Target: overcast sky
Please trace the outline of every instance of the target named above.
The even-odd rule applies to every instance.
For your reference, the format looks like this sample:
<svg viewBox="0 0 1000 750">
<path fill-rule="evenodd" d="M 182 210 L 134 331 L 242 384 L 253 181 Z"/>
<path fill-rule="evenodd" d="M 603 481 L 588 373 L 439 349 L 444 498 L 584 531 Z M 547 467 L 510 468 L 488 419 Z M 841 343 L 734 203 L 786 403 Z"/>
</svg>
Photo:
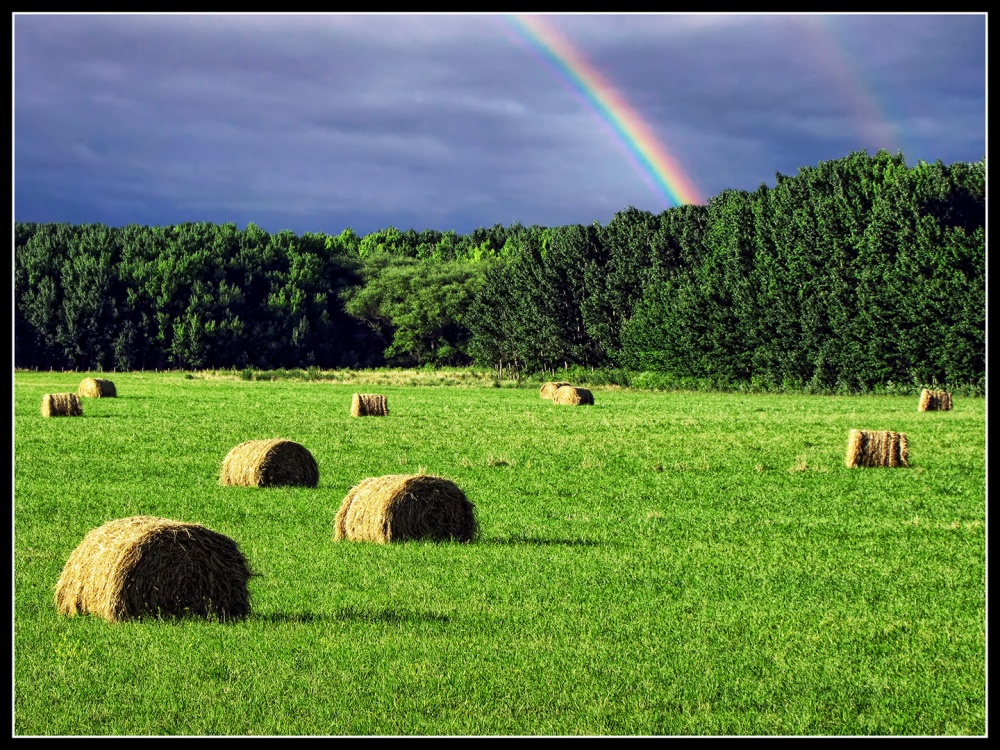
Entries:
<svg viewBox="0 0 1000 750">
<path fill-rule="evenodd" d="M 338 234 L 348 226 L 360 235 L 385 227 L 471 231 L 479 226 L 604 224 L 626 206 L 657 212 L 681 202 L 704 202 L 726 189 L 754 190 L 782 175 L 863 150 L 902 152 L 908 163 L 978 161 L 986 155 L 986 14 L 912 15 L 633 14 L 555 15 L 517 19 L 501 15 L 198 15 L 13 14 L 14 221 L 160 225 L 197 221 L 258 225 L 266 230 Z"/>
</svg>

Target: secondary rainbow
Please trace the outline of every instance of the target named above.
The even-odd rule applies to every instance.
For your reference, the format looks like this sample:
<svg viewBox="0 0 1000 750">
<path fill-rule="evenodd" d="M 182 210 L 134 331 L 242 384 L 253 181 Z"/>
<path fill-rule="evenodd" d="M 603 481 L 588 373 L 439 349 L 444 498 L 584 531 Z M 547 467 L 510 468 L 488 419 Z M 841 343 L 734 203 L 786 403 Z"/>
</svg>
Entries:
<svg viewBox="0 0 1000 750">
<path fill-rule="evenodd" d="M 506 19 L 519 36 L 535 48 L 590 105 L 599 116 L 612 130 L 645 178 L 650 182 L 666 207 L 702 203 L 699 192 L 676 160 L 667 151 L 640 115 L 602 75 L 549 24 L 539 15 L 507 15 Z"/>
<path fill-rule="evenodd" d="M 870 84 L 868 72 L 858 64 L 859 55 L 851 53 L 846 45 L 849 38 L 859 38 L 857 31 L 853 34 L 845 27 L 840 16 L 807 15 L 791 16 L 797 23 L 798 32 L 805 31 L 811 54 L 839 92 L 842 99 L 851 109 L 851 118 L 866 148 L 874 151 L 881 148 L 891 152 L 899 151 L 899 134 L 895 125 L 886 115 L 882 103 L 890 99 L 889 94 L 876 96 L 875 87 Z"/>
</svg>

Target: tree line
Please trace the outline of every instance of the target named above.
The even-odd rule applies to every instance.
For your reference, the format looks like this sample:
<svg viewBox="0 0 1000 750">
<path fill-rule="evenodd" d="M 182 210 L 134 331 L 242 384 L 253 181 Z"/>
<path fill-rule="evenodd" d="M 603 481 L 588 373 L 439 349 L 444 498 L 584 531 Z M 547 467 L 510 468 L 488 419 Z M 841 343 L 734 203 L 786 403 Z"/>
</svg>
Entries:
<svg viewBox="0 0 1000 750">
<path fill-rule="evenodd" d="M 604 225 L 492 226 L 469 233 L 384 229 L 368 234 L 268 233 L 255 225 L 191 223 L 162 227 L 16 223 L 14 265 L 15 367 L 96 370 L 414 366 L 475 364 L 523 374 L 577 366 L 656 372 L 723 385 L 746 384 L 857 391 L 891 383 L 972 385 L 985 390 L 985 161 L 906 165 L 903 155 L 855 153 L 783 176 L 755 191 L 726 190 L 702 205 L 679 206 L 656 214 L 628 207 Z"/>
</svg>

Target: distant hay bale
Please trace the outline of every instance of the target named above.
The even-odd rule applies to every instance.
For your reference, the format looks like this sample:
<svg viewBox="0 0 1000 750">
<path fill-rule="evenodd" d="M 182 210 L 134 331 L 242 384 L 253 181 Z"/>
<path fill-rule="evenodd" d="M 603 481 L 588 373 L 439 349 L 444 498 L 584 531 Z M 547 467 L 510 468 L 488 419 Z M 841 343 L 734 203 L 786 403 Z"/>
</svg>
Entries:
<svg viewBox="0 0 1000 750">
<path fill-rule="evenodd" d="M 571 385 L 563 385 L 556 390 L 552 398 L 553 404 L 576 405 L 594 405 L 594 398 L 592 392 L 587 389 L 575 387 Z"/>
<path fill-rule="evenodd" d="M 357 417 L 362 416 L 388 416 L 389 413 L 386 396 L 378 394 L 359 394 L 355 393 L 352 398 L 351 411 L 351 416 Z"/>
<path fill-rule="evenodd" d="M 44 394 L 41 406 L 41 413 L 43 417 L 66 416 L 83 416 L 82 406 L 79 398 L 76 393 L 59 393 L 55 394 Z"/>
<path fill-rule="evenodd" d="M 137 516 L 111 521 L 89 532 L 67 560 L 56 586 L 55 603 L 57 611 L 62 615 L 93 614 L 112 622 L 148 617 L 176 617 L 192 615 L 221 620 L 239 619 L 250 614 L 248 582 L 252 575 L 248 562 L 234 541 L 201 525 L 148 516 Z"/>
<path fill-rule="evenodd" d="M 571 385 L 570 383 L 562 382 L 547 382 L 541 386 L 540 393 L 540 397 L 544 399 L 552 399 L 556 391 L 561 387 Z"/>
<path fill-rule="evenodd" d="M 909 448 L 907 437 L 904 433 L 888 431 L 852 430 L 849 433 L 847 452 L 845 464 L 850 468 L 861 467 L 908 467 Z"/>
<path fill-rule="evenodd" d="M 929 411 L 939 411 L 952 410 L 952 397 L 950 393 L 942 390 L 937 390 L 923 389 L 921 393 L 918 407 L 918 411 L 922 412 Z"/>
<path fill-rule="evenodd" d="M 310 452 L 298 443 L 283 439 L 245 441 L 231 449 L 223 461 L 219 484 L 230 486 L 257 487 L 290 486 L 316 487 L 319 479 L 318 465 Z"/>
<path fill-rule="evenodd" d="M 344 499 L 335 517 L 335 540 L 366 541 L 380 543 L 400 542 L 410 540 L 453 541 L 468 542 L 474 539 L 478 531 L 475 508 L 458 486 L 448 479 L 422 474 L 409 475 L 389 475 L 364 479 L 350 490 Z"/>
<path fill-rule="evenodd" d="M 114 383 L 110 380 L 98 378 L 86 378 L 79 384 L 78 393 L 79 397 L 99 398 L 103 397 L 107 398 L 118 397 Z"/>
</svg>

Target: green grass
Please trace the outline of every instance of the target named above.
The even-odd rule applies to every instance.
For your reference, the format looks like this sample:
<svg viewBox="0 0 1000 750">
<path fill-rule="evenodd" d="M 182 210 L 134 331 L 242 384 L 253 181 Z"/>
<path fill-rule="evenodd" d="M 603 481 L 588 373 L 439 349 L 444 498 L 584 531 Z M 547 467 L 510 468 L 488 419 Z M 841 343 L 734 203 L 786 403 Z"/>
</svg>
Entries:
<svg viewBox="0 0 1000 750">
<path fill-rule="evenodd" d="M 957 397 L 952 412 L 918 413 L 916 397 L 643 392 L 596 387 L 593 407 L 561 407 L 539 398 L 537 387 L 497 388 L 471 381 L 431 386 L 387 382 L 258 381 L 155 373 L 111 375 L 120 398 L 84 400 L 82 418 L 41 418 L 42 394 L 75 390 L 85 373 L 14 373 L 14 735 L 984 735 L 985 731 L 985 399 Z M 150 621 L 110 624 L 94 617 L 62 618 L 53 607 L 54 585 L 67 558 L 88 531 L 112 519 L 142 514 L 200 523 L 237 541 L 259 575 L 250 581 L 253 615 L 243 622 Z M 347 490 L 366 476 L 422 471 L 449 477 L 475 502 L 482 535 L 473 544 L 408 543 L 388 546 L 333 541 L 333 518 Z M 239 441 L 274 437 L 296 440 L 312 451 L 320 470 L 319 488 L 237 489 L 216 484 L 223 457 Z M 902 430 L 910 438 L 910 469 L 847 469 L 843 461 L 851 428 Z M 389 418 L 350 418 L 352 392 L 381 392 L 388 396 Z"/>
</svg>

